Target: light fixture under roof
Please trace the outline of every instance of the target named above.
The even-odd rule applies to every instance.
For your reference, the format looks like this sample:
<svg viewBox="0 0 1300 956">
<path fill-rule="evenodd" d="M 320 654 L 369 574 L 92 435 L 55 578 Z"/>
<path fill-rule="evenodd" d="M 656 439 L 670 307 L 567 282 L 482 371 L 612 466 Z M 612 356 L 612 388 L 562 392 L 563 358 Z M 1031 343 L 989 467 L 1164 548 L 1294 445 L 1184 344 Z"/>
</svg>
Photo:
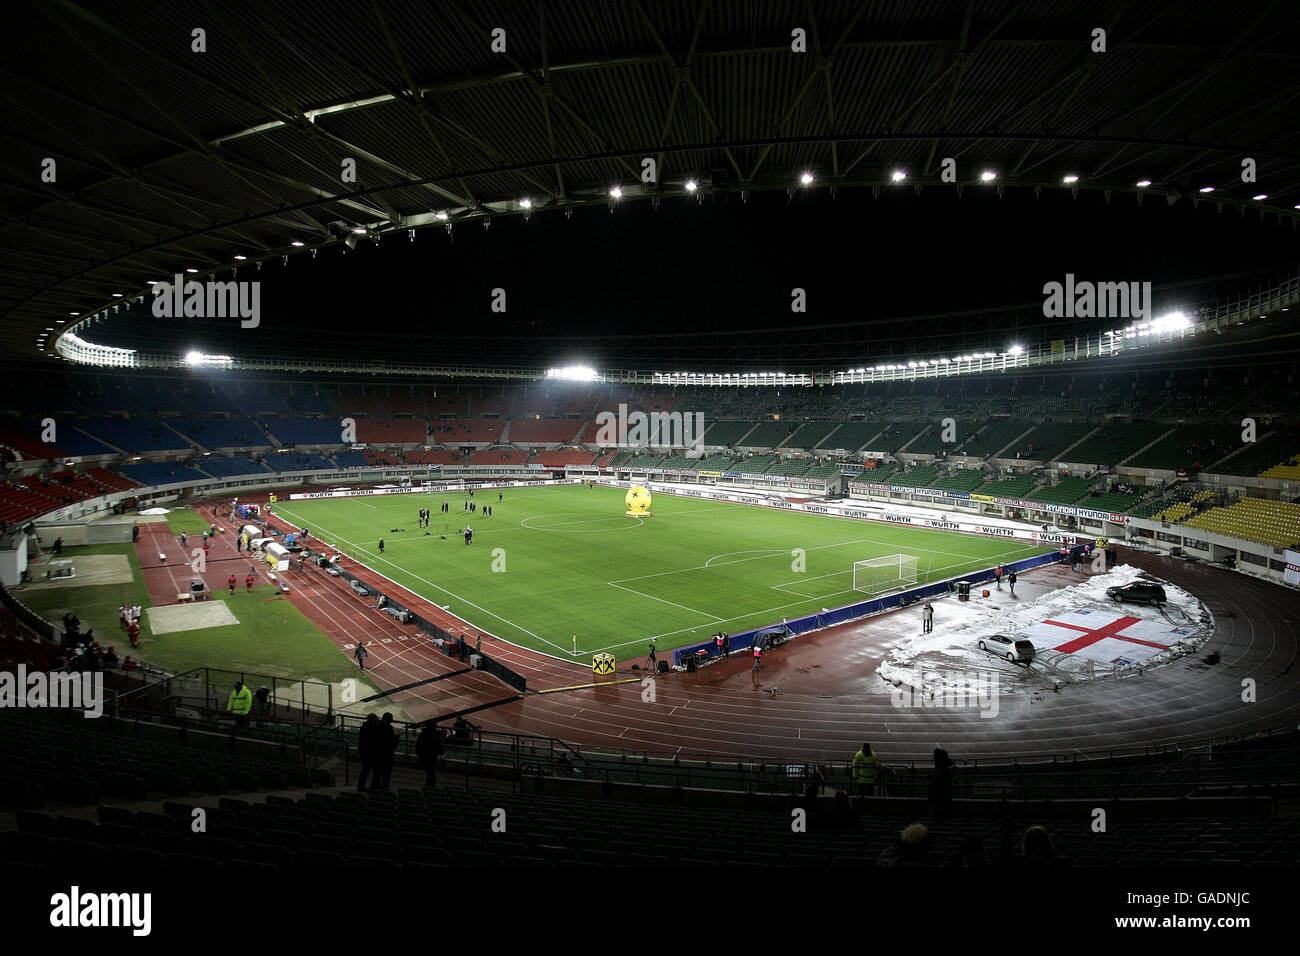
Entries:
<svg viewBox="0 0 1300 956">
<path fill-rule="evenodd" d="M 188 273 L 193 274 L 198 272 L 198 269 L 193 267 L 189 267 L 184 270 Z"/>
<path fill-rule="evenodd" d="M 441 221 L 445 221 L 448 219 L 448 215 L 445 211 L 441 211 L 441 210 L 434 213 L 435 219 Z"/>
<path fill-rule="evenodd" d="M 1063 182 L 1066 184 L 1073 184 L 1078 182 L 1080 177 L 1074 174 L 1070 174 L 1063 177 Z"/>
<path fill-rule="evenodd" d="M 685 182 L 684 187 L 686 191 L 692 193 L 696 191 L 698 187 L 697 183 L 694 179 L 690 179 Z"/>
<path fill-rule="evenodd" d="M 1148 179 L 1144 179 L 1138 181 L 1135 185 L 1139 188 L 1144 188 L 1148 187 L 1152 185 L 1152 181 Z"/>
<path fill-rule="evenodd" d="M 1199 192 L 1203 193 L 1207 193 L 1211 192 L 1215 190 L 1215 186 L 1204 186 L 1199 189 Z"/>
<path fill-rule="evenodd" d="M 617 199 L 621 198 L 623 194 L 621 187 L 622 186 L 616 185 L 611 187 L 608 194 L 612 198 Z"/>
<path fill-rule="evenodd" d="M 522 197 L 519 202 L 520 207 L 524 209 L 532 209 L 532 203 L 531 199 L 527 197 Z"/>
<path fill-rule="evenodd" d="M 358 225 L 359 226 L 354 226 L 351 230 L 352 233 L 358 235 L 365 235 L 368 231 L 366 227 Z"/>
<path fill-rule="evenodd" d="M 306 244 L 299 240 L 295 240 L 290 244 L 295 247 L 302 247 Z"/>
<path fill-rule="evenodd" d="M 814 177 L 812 173 L 807 170 L 800 175 L 800 182 L 806 186 L 812 184 L 814 181 Z"/>
<path fill-rule="evenodd" d="M 891 180 L 894 182 L 899 182 L 903 180 L 907 177 L 907 173 L 902 170 L 894 170 L 891 174 Z"/>
<path fill-rule="evenodd" d="M 980 180 L 986 182 L 992 181 L 997 176 L 996 172 L 989 170 L 983 170 L 980 175 Z"/>
<path fill-rule="evenodd" d="M 1255 201 L 1260 201 L 1268 199 L 1268 194 L 1261 193 L 1251 197 Z"/>
<path fill-rule="evenodd" d="M 238 254 L 234 256 L 235 260 L 239 261 L 243 261 L 247 259 L 246 255 Z"/>
</svg>

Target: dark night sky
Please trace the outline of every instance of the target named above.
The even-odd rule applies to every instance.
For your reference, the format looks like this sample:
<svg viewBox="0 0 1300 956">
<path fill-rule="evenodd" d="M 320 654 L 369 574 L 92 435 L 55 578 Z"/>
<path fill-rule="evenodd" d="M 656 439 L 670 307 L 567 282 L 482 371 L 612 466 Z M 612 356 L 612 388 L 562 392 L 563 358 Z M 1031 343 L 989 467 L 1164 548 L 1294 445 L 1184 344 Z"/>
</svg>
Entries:
<svg viewBox="0 0 1300 956">
<path fill-rule="evenodd" d="M 1115 195 L 1108 205 L 1098 193 L 1048 190 L 1040 197 L 1010 187 L 1000 201 L 991 187 L 967 186 L 960 200 L 947 188 L 883 189 L 877 201 L 868 189 L 842 189 L 834 199 L 825 188 L 796 193 L 755 193 L 743 205 L 735 194 L 725 206 L 682 198 L 666 199 L 657 212 L 645 201 L 623 202 L 612 215 L 604 205 L 577 210 L 571 219 L 552 211 L 497 219 L 487 231 L 478 222 L 456 226 L 453 242 L 441 227 L 388 236 L 377 246 L 365 239 L 349 254 L 334 248 L 239 273 L 263 280 L 262 327 L 254 332 L 223 326 L 218 337 L 190 327 L 187 341 L 199 347 L 283 346 L 283 335 L 334 329 L 375 335 L 382 329 L 410 336 L 433 333 L 490 336 L 767 328 L 963 310 L 1042 300 L 1042 284 L 1074 272 L 1079 279 L 1165 282 L 1252 269 L 1300 259 L 1300 233 L 1211 203 L 1167 205 L 1162 197 L 1149 195 L 1140 207 L 1131 195 Z M 809 293 L 808 314 L 797 317 L 790 312 L 790 290 L 798 285 Z M 503 315 L 489 311 L 490 291 L 505 288 L 509 310 Z M 118 341 L 105 332 L 96 341 Z"/>
</svg>

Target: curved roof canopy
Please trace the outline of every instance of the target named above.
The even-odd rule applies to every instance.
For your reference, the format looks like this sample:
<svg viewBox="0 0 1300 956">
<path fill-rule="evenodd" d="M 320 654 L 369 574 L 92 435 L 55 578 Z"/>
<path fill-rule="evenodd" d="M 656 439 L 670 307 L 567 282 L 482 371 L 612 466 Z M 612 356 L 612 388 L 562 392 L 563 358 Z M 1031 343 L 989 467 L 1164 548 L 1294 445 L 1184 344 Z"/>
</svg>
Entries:
<svg viewBox="0 0 1300 956">
<path fill-rule="evenodd" d="M 984 168 L 998 170 L 997 185 L 1160 193 L 1170 200 L 1226 202 L 1287 218 L 1300 215 L 1300 32 L 1290 3 L 1191 2 L 1178 4 L 918 0 L 906 3 L 667 0 L 447 0 L 293 4 L 121 3 L 32 0 L 9 12 L 0 117 L 5 158 L 0 198 L 0 350 L 30 356 L 52 354 L 52 339 L 83 317 L 187 268 L 203 275 L 372 233 L 610 202 L 614 186 L 626 201 L 699 191 L 717 196 L 767 189 L 855 186 L 940 185 L 941 161 L 953 157 L 957 184 L 978 184 Z M 1256 182 L 1242 181 L 1245 159 L 1253 160 Z"/>
</svg>

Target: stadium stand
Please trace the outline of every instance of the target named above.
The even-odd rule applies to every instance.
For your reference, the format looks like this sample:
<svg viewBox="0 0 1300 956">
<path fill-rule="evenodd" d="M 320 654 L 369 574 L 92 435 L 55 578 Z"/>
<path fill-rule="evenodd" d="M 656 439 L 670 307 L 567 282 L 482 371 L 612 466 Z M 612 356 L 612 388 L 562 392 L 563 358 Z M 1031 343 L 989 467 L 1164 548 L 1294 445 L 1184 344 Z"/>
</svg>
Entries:
<svg viewBox="0 0 1300 956">
<path fill-rule="evenodd" d="M 285 418 L 268 421 L 266 427 L 268 433 L 285 446 L 335 445 L 342 444 L 342 426 L 338 419 Z"/>
<path fill-rule="evenodd" d="M 209 449 L 239 448 L 268 446 L 272 443 L 256 423 L 248 419 L 231 419 L 217 418 L 201 419 L 179 418 L 167 420 L 170 426 L 183 434 L 194 443 Z"/>
<path fill-rule="evenodd" d="M 1064 460 L 1081 463 L 1113 466 L 1122 462 L 1170 430 L 1171 426 L 1147 422 L 1108 422 L 1093 435 L 1069 450 Z"/>
<path fill-rule="evenodd" d="M 307 454 L 288 452 L 283 452 L 270 455 L 265 459 L 266 464 L 273 470 L 279 472 L 331 469 L 337 467 L 330 460 L 318 454 Z"/>
<path fill-rule="evenodd" d="M 851 421 L 843 424 L 823 438 L 816 447 L 823 449 L 843 449 L 849 453 L 861 448 L 878 435 L 886 428 L 887 423 L 880 421 Z"/>
<path fill-rule="evenodd" d="M 802 424 L 781 443 L 779 447 L 791 449 L 811 449 L 819 446 L 837 425 L 832 421 L 817 421 Z"/>
<path fill-rule="evenodd" d="M 536 444 L 570 443 L 584 423 L 580 420 L 573 418 L 515 418 L 511 420 L 508 437 L 510 442 Z"/>
<path fill-rule="evenodd" d="M 229 477 L 253 474 L 264 474 L 270 471 L 266 466 L 248 457 L 219 457 L 213 456 L 201 459 L 196 464 L 202 470 L 215 477 Z"/>
<path fill-rule="evenodd" d="M 1091 486 L 1091 480 L 1080 478 L 1065 477 L 1055 484 L 1041 487 L 1024 496 L 1025 500 L 1067 505 L 1072 504 L 1087 494 Z"/>
<path fill-rule="evenodd" d="M 768 469 L 767 474 L 795 477 L 803 475 L 809 470 L 812 460 L 805 458 L 790 458 L 778 461 Z"/>
<path fill-rule="evenodd" d="M 181 482 L 202 482 L 210 477 L 197 469 L 181 463 L 165 462 L 145 462 L 116 466 L 123 474 L 143 485 L 163 485 Z"/>
<path fill-rule="evenodd" d="M 1296 504 L 1249 497 L 1243 497 L 1230 506 L 1210 509 L 1184 521 L 1183 527 L 1196 528 L 1265 543 L 1277 548 L 1291 548 L 1300 543 L 1300 504 Z"/>
<path fill-rule="evenodd" d="M 774 448 L 783 444 L 799 427 L 796 422 L 765 420 L 760 422 L 748 435 L 744 436 L 744 444 L 749 447 L 762 448 Z"/>
<path fill-rule="evenodd" d="M 528 460 L 528 464 L 536 464 L 551 468 L 561 468 L 567 466 L 584 466 L 591 465 L 595 456 L 592 452 L 579 449 L 559 449 L 550 451 L 542 451 Z"/>
<path fill-rule="evenodd" d="M 721 454 L 715 454 L 694 462 L 687 466 L 689 470 L 725 472 L 733 470 L 737 459 L 731 455 Z"/>
<path fill-rule="evenodd" d="M 528 452 L 512 448 L 493 448 L 474 450 L 467 458 L 465 463 L 470 466 L 498 466 L 502 465 L 519 466 L 527 465 L 528 459 Z"/>
<path fill-rule="evenodd" d="M 370 466 L 371 462 L 365 453 L 358 451 L 345 451 L 338 453 L 334 456 L 337 463 L 340 468 L 360 468 Z"/>
<path fill-rule="evenodd" d="M 1272 468 L 1279 466 L 1288 467 L 1296 460 L 1300 451 L 1300 439 L 1288 429 L 1280 429 L 1263 436 L 1255 443 L 1246 445 L 1238 452 L 1206 469 L 1210 472 L 1237 476 L 1284 477 L 1285 471 L 1275 475 L 1268 474 Z"/>
<path fill-rule="evenodd" d="M 1176 486 L 1175 488 L 1153 501 L 1129 510 L 1129 514 L 1135 517 L 1149 518 L 1172 523 L 1179 522 L 1203 509 L 1214 496 L 1211 491 L 1198 489 L 1192 486 Z"/>
<path fill-rule="evenodd" d="M 506 422 L 499 419 L 440 419 L 430 423 L 430 440 L 435 440 L 441 444 L 472 443 L 495 443 L 500 441 Z"/>
<path fill-rule="evenodd" d="M 383 409 L 376 391 L 344 386 L 339 390 L 339 410 L 342 415 L 354 416 L 371 415 L 377 416 L 383 414 Z"/>
<path fill-rule="evenodd" d="M 1054 422 L 1035 426 L 1029 433 L 1014 441 L 1002 450 L 999 457 L 1027 460 L 1054 461 L 1098 426 L 1084 422 Z"/>
<path fill-rule="evenodd" d="M 141 419 L 101 418 L 89 418 L 78 422 L 77 426 L 99 439 L 130 454 L 136 454 L 153 451 L 174 451 L 191 449 L 191 444 L 179 434 L 157 420 Z"/>
<path fill-rule="evenodd" d="M 446 449 L 418 449 L 407 452 L 406 457 L 407 464 L 418 465 L 456 465 L 463 464 L 463 456 L 460 452 Z"/>
<path fill-rule="evenodd" d="M 921 454 L 935 452 L 939 443 L 937 435 L 928 435 L 918 441 L 926 430 L 930 428 L 931 423 L 923 421 L 895 422 L 888 423 L 882 433 L 864 445 L 864 450 L 871 453 L 894 453 L 905 448 L 910 452 Z M 909 447 L 913 442 L 918 442 L 915 446 Z"/>
<path fill-rule="evenodd" d="M 733 472 L 745 474 L 761 474 L 767 471 L 777 459 L 772 455 L 754 455 L 739 459 L 730 469 Z"/>
<path fill-rule="evenodd" d="M 422 418 L 357 417 L 356 422 L 356 436 L 358 442 L 380 444 L 422 444 L 427 441 L 426 424 Z"/>
<path fill-rule="evenodd" d="M 952 491 L 973 491 L 988 479 L 988 472 L 982 469 L 955 469 L 938 476 L 929 486 L 936 489 Z"/>
<path fill-rule="evenodd" d="M 895 485 L 918 488 L 928 486 L 940 474 L 940 469 L 935 466 L 923 466 L 910 467 L 904 472 L 892 476 L 889 481 Z"/>
<path fill-rule="evenodd" d="M 1037 484 L 1039 479 L 1034 475 L 1024 475 L 1004 479 L 992 480 L 976 490 L 981 494 L 998 497 L 1020 499 L 1024 499 Z"/>
<path fill-rule="evenodd" d="M 1199 423 L 1181 426 L 1125 462 L 1128 467 L 1179 470 L 1199 473 L 1208 465 L 1238 449 L 1241 444 L 1241 427 Z"/>
<path fill-rule="evenodd" d="M 983 458 L 995 455 L 1029 428 L 1023 420 L 1014 421 L 997 421 L 990 423 L 978 434 L 959 444 L 957 454 Z"/>
<path fill-rule="evenodd" d="M 812 480 L 828 479 L 834 477 L 840 473 L 842 467 L 837 463 L 824 463 L 826 464 L 815 465 L 808 469 L 801 477 Z"/>
<path fill-rule="evenodd" d="M 737 444 L 747 432 L 754 428 L 756 423 L 752 421 L 720 420 L 715 422 L 706 429 L 703 442 L 708 445 L 714 445 L 731 446 Z"/>
</svg>

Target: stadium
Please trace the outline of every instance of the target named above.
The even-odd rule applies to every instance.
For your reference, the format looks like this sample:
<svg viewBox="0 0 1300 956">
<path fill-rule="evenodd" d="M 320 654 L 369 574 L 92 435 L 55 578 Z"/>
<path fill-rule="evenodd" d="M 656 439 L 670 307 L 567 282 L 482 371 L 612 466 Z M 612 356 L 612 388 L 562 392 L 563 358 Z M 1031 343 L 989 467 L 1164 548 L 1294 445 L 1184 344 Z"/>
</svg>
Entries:
<svg viewBox="0 0 1300 956">
<path fill-rule="evenodd" d="M 1297 410 L 1300 182 L 1293 97 L 1299 23 L 1290 9 L 1196 1 L 1156 12 L 1107 3 L 383 3 L 368 9 L 25 3 L 8 58 L 0 295 L 6 378 L 0 412 L 0 863 L 10 875 L 118 868 L 222 877 L 249 869 L 452 873 L 480 868 L 715 867 L 992 872 L 1100 882 L 1139 872 L 1281 876 L 1299 861 L 1300 415 Z"/>
</svg>

